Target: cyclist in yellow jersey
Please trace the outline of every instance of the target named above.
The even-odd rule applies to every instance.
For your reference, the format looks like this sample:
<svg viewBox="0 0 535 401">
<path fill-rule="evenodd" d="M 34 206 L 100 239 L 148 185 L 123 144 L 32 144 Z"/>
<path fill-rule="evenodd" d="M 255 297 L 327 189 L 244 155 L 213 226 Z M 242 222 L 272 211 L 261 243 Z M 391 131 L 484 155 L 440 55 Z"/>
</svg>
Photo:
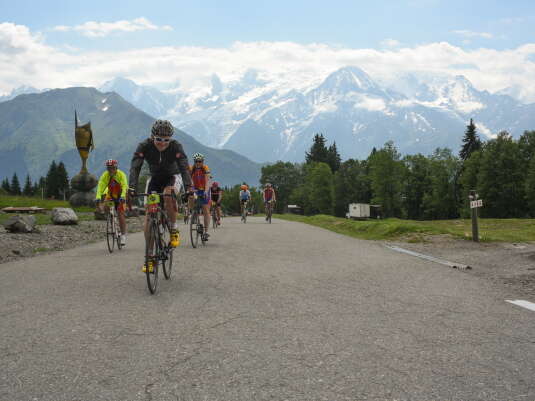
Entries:
<svg viewBox="0 0 535 401">
<path fill-rule="evenodd" d="M 123 247 L 126 243 L 126 231 L 125 202 L 128 185 L 126 174 L 122 171 L 118 169 L 118 161 L 116 160 L 110 159 L 105 162 L 106 167 L 106 171 L 100 176 L 97 188 L 96 199 L 97 206 L 102 212 L 103 208 L 100 201 L 113 200 L 118 214 L 119 224 L 121 232 L 121 236 L 120 240 Z"/>
</svg>

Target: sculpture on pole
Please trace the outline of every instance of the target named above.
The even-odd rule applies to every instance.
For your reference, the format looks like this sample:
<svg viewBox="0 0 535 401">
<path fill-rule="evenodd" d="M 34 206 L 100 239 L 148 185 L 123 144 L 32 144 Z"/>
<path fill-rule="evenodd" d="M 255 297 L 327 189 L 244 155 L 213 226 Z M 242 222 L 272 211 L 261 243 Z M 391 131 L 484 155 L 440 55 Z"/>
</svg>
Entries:
<svg viewBox="0 0 535 401">
<path fill-rule="evenodd" d="M 82 162 L 82 166 L 80 172 L 71 179 L 71 188 L 76 191 L 69 199 L 69 201 L 72 206 L 92 206 L 94 203 L 94 194 L 93 189 L 97 184 L 97 178 L 88 172 L 87 167 L 87 160 L 90 153 L 94 148 L 93 136 L 90 122 L 79 127 L 76 110 L 75 112 L 75 143 Z"/>
</svg>

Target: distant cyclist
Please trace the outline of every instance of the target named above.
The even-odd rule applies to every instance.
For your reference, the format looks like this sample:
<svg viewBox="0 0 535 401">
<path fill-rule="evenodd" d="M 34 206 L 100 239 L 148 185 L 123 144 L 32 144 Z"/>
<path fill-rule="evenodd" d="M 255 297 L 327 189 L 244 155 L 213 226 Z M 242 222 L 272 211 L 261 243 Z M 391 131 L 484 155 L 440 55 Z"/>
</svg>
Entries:
<svg viewBox="0 0 535 401">
<path fill-rule="evenodd" d="M 106 169 L 100 177 L 98 183 L 96 197 L 97 206 L 101 212 L 104 209 L 101 201 L 113 200 L 118 215 L 120 230 L 121 230 L 120 245 L 123 246 L 126 244 L 126 231 L 125 203 L 128 186 L 127 178 L 125 173 L 118 169 L 118 160 L 110 159 L 105 162 Z"/>
<path fill-rule="evenodd" d="M 210 185 L 209 185 L 211 176 L 209 168 L 204 162 L 204 156 L 199 153 L 194 153 L 193 158 L 194 164 L 189 167 L 191 178 L 196 195 L 201 198 L 202 210 L 204 218 L 204 227 L 203 240 L 207 242 L 209 235 L 207 231 L 209 226 L 210 218 Z M 189 207 L 191 211 L 194 207 L 193 202 L 193 197 L 190 197 Z"/>
<path fill-rule="evenodd" d="M 211 189 L 211 201 L 216 209 L 217 220 L 217 224 L 220 225 L 221 223 L 221 204 L 223 196 L 223 191 L 218 182 L 214 181 L 212 184 Z"/>
<path fill-rule="evenodd" d="M 156 120 L 151 129 L 151 137 L 140 143 L 137 148 L 132 159 L 129 179 L 130 183 L 130 192 L 135 194 L 138 182 L 139 174 L 144 161 L 149 164 L 150 176 L 146 186 L 146 193 L 154 192 L 168 194 L 174 193 L 178 195 L 183 184 L 188 191 L 191 187 L 191 179 L 188 169 L 188 160 L 181 144 L 177 141 L 171 138 L 174 132 L 172 124 L 166 120 Z M 177 201 L 167 196 L 164 199 L 164 206 L 171 224 L 170 243 L 171 247 L 177 247 L 180 242 L 178 228 L 176 220 L 177 216 Z M 145 222 L 145 238 L 148 234 L 148 220 L 146 215 Z"/>
<path fill-rule="evenodd" d="M 239 194 L 239 198 L 241 207 L 240 211 L 242 216 L 245 208 L 247 208 L 247 204 L 251 199 L 251 194 L 249 190 L 247 185 L 245 183 L 241 185 Z"/>
<path fill-rule="evenodd" d="M 265 208 L 273 208 L 273 205 L 276 201 L 276 196 L 275 191 L 271 184 L 270 183 L 266 183 L 263 192 L 263 197 Z M 268 218 L 266 215 L 266 220 L 267 222 Z"/>
</svg>

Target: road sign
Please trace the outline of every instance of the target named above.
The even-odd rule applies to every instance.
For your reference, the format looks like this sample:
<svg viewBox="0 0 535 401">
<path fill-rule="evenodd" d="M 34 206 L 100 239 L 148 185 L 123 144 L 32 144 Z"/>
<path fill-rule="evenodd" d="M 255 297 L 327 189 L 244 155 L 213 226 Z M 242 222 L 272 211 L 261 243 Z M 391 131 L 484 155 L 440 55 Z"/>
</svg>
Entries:
<svg viewBox="0 0 535 401">
<path fill-rule="evenodd" d="M 470 201 L 470 208 L 475 208 L 484 206 L 483 205 L 483 200 L 481 199 L 478 200 Z"/>
</svg>

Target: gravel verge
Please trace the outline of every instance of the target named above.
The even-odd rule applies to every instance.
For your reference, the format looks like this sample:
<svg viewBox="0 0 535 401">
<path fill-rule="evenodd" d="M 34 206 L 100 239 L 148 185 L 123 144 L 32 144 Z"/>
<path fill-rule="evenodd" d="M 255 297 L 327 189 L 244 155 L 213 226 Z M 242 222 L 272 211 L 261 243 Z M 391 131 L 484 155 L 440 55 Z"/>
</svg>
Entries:
<svg viewBox="0 0 535 401">
<path fill-rule="evenodd" d="M 414 243 L 399 241 L 388 241 L 388 244 L 395 245 L 399 247 L 450 261 L 468 265 L 472 269 L 463 271 L 466 274 L 484 277 L 493 281 L 502 288 L 509 288 L 511 296 L 523 296 L 535 303 L 535 243 L 530 242 L 522 243 L 488 242 L 477 243 L 472 241 L 456 239 L 446 235 L 424 236 L 424 242 Z"/>
<path fill-rule="evenodd" d="M 6 231 L 4 227 L 0 225 L 0 264 L 25 257 L 30 257 L 49 252 L 68 249 L 81 245 L 93 242 L 105 240 L 106 221 L 98 220 L 92 220 L 88 221 L 81 221 L 76 225 L 67 226 L 55 225 L 37 225 L 38 232 L 23 234 L 10 233 Z M 129 233 L 142 231 L 143 228 L 144 216 L 138 217 L 131 217 L 127 219 L 127 227 Z"/>
</svg>

